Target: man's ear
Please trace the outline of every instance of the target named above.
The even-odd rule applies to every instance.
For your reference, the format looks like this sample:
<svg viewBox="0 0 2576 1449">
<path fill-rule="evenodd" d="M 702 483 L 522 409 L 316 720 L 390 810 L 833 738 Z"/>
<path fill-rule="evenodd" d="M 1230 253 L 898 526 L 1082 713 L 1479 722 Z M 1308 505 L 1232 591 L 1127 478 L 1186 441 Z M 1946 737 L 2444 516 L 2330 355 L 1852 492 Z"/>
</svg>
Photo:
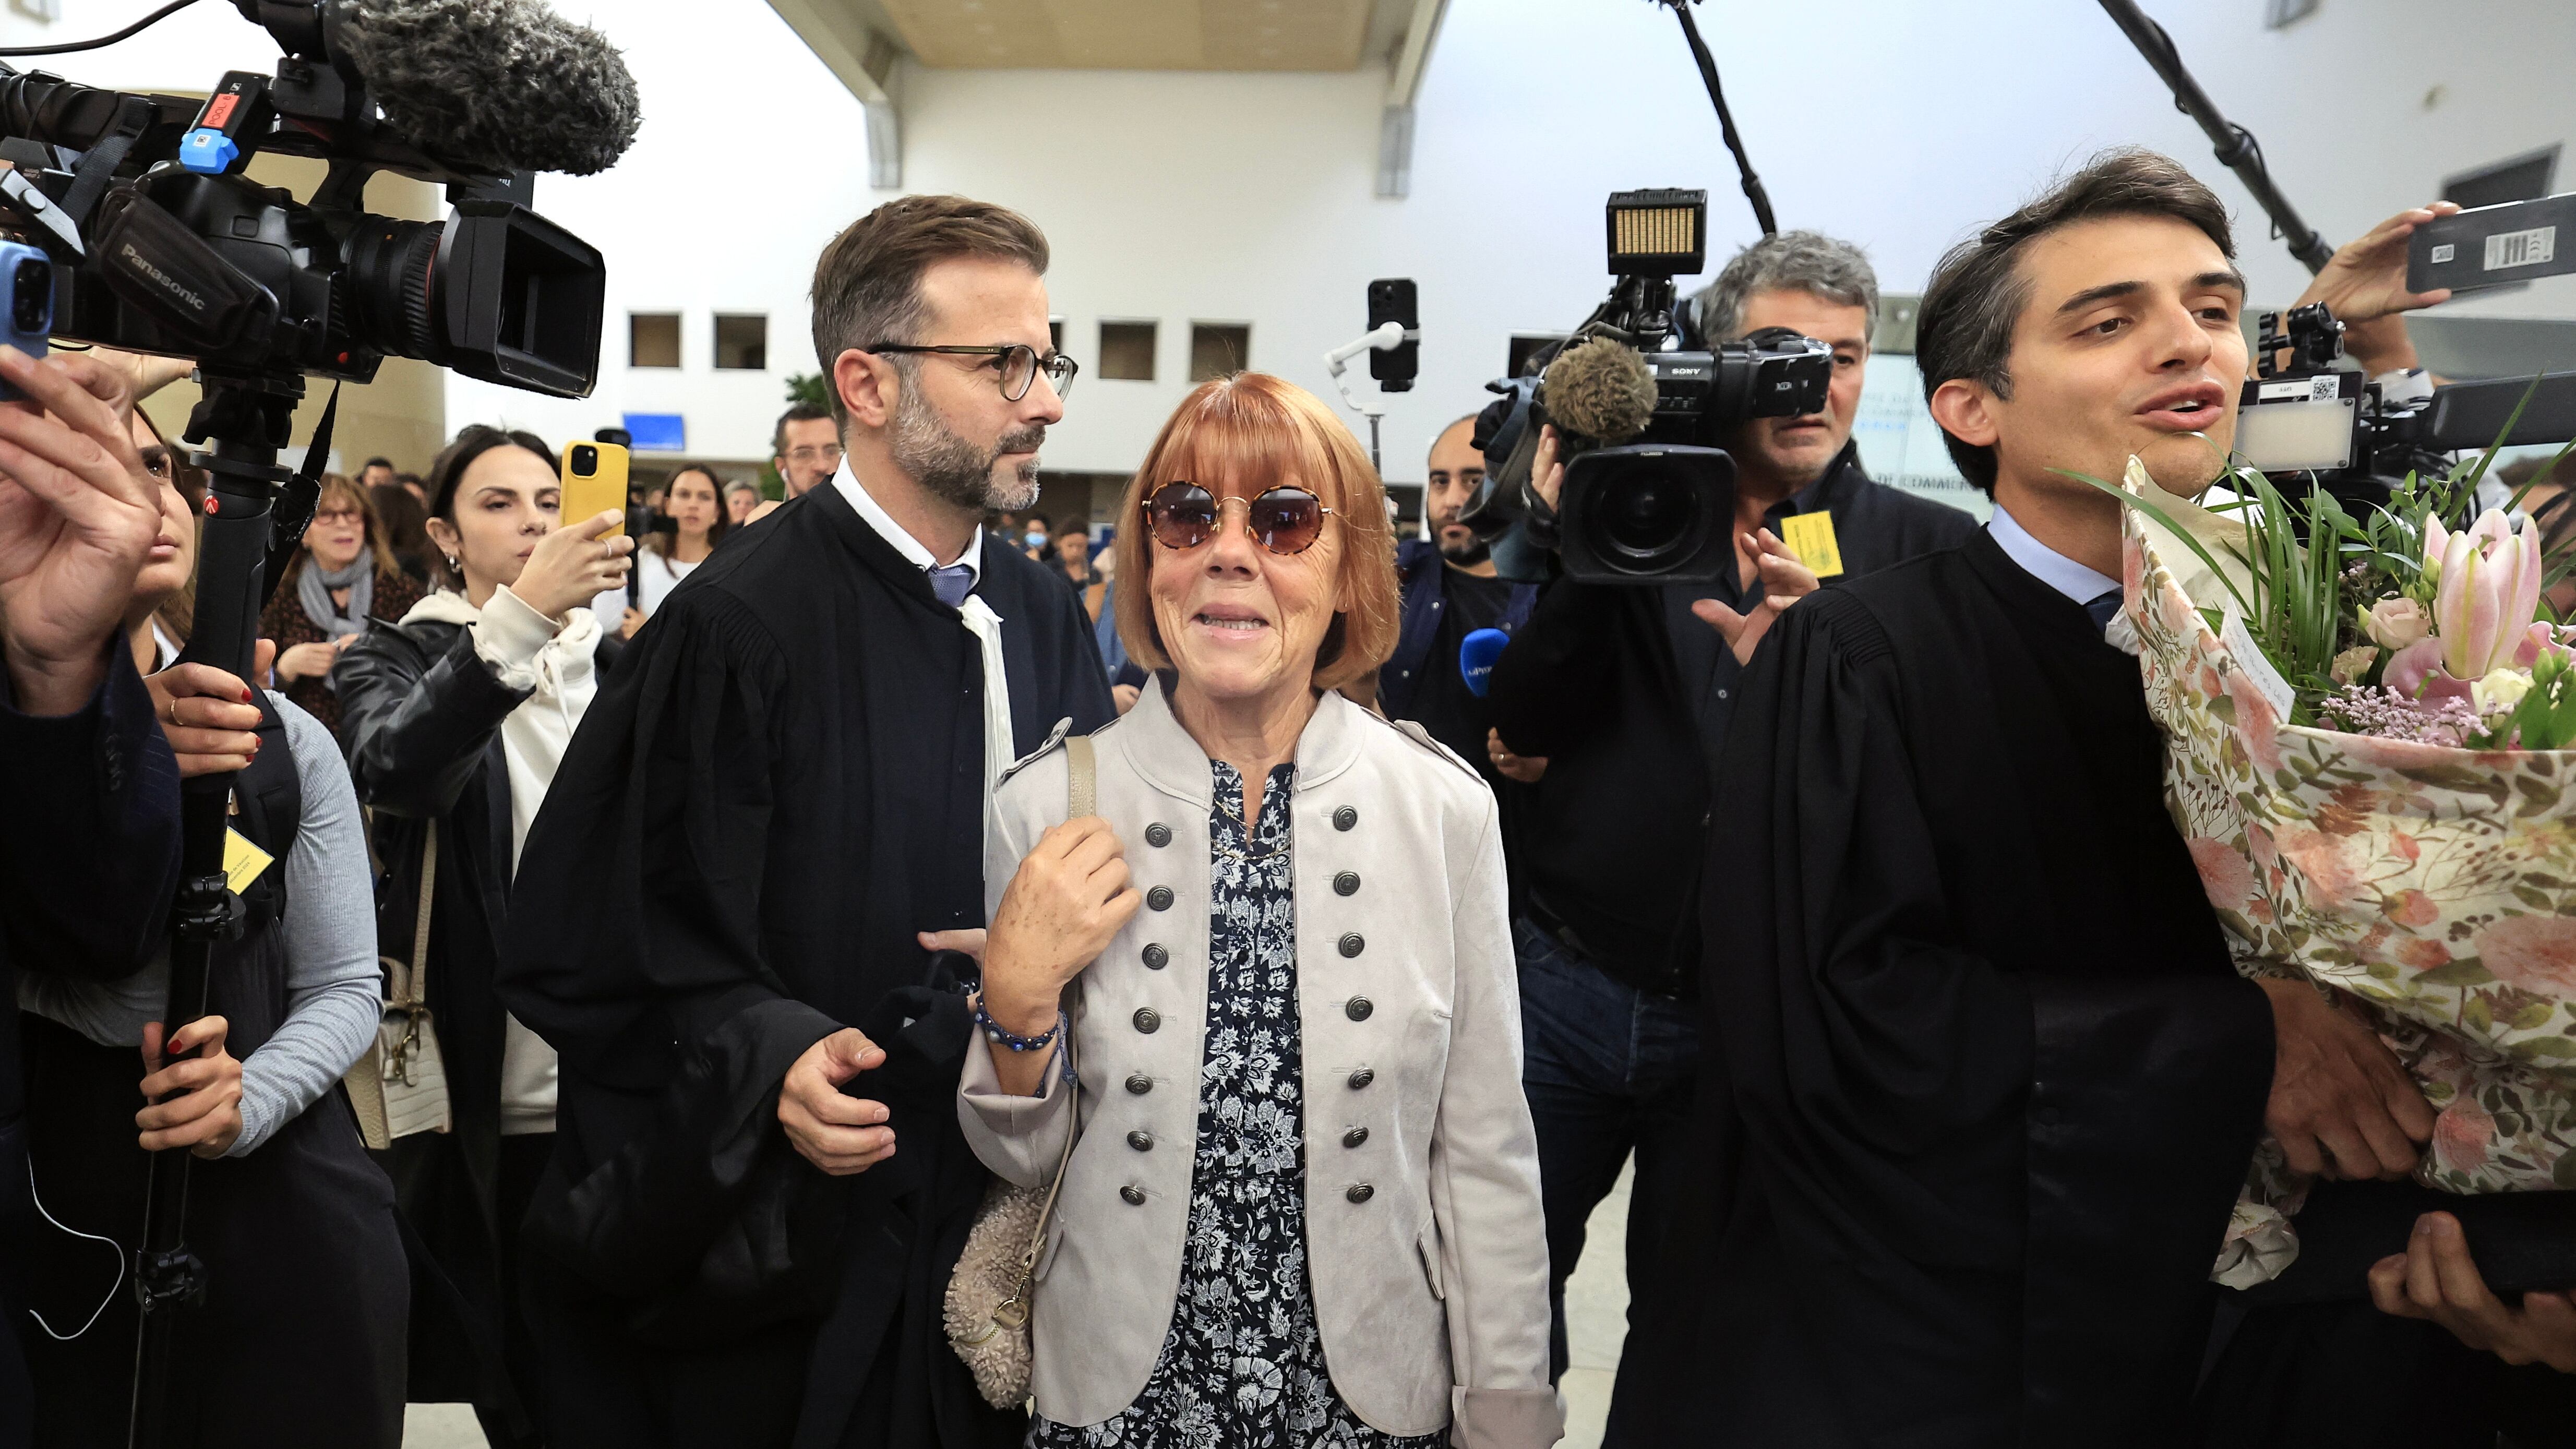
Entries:
<svg viewBox="0 0 2576 1449">
<path fill-rule="evenodd" d="M 872 429 L 882 429 L 891 422 L 900 399 L 901 380 L 890 359 L 855 349 L 846 349 L 835 357 L 832 369 L 832 383 L 851 422 Z"/>
<path fill-rule="evenodd" d="M 1929 410 L 1934 420 L 1949 434 L 1972 446 L 1993 448 L 2000 432 L 1993 393 L 1985 384 L 1964 378 L 1954 378 L 1940 383 L 1928 401 Z"/>
</svg>

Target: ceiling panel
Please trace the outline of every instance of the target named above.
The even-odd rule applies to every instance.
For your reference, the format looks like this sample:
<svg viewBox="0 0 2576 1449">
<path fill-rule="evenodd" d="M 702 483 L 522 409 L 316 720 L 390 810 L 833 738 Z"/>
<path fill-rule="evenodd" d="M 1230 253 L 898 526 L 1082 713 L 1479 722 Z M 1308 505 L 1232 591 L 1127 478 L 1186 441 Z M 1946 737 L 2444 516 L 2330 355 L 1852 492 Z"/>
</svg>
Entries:
<svg viewBox="0 0 2576 1449">
<path fill-rule="evenodd" d="M 1375 36 L 1400 31 L 1411 0 L 873 0 L 919 64 L 940 68 L 1048 68 L 1347 71 L 1383 56 L 1370 54 Z"/>
</svg>

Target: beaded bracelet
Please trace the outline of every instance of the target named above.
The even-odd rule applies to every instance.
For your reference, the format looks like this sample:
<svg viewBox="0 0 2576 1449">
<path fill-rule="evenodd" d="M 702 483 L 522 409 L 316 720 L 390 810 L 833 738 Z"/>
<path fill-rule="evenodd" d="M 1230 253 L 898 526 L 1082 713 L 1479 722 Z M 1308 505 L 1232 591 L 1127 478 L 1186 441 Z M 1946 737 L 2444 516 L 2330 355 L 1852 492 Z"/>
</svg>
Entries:
<svg viewBox="0 0 2576 1449">
<path fill-rule="evenodd" d="M 991 1041 L 1002 1045 L 1014 1052 L 1024 1052 L 1043 1049 L 1053 1045 L 1063 1032 L 1067 1021 L 1060 1011 L 1057 1023 L 1045 1032 L 1032 1036 L 1022 1036 L 1002 1028 L 989 1014 L 979 993 L 973 1000 L 973 1019 Z"/>
</svg>

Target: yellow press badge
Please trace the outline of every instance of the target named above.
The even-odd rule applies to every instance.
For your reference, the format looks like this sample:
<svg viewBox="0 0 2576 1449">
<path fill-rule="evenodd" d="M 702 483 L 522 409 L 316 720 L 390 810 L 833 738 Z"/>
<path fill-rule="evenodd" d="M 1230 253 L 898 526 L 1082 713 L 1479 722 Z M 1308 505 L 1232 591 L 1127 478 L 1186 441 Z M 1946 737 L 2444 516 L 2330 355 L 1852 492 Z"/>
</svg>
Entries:
<svg viewBox="0 0 2576 1449">
<path fill-rule="evenodd" d="M 1838 576 L 1845 572 L 1829 510 L 1787 516 L 1782 520 L 1781 537 L 1804 565 L 1820 579 Z"/>
<path fill-rule="evenodd" d="M 229 888 L 236 893 L 244 892 L 273 862 L 274 858 L 236 831 L 228 827 L 223 864 Z"/>
</svg>

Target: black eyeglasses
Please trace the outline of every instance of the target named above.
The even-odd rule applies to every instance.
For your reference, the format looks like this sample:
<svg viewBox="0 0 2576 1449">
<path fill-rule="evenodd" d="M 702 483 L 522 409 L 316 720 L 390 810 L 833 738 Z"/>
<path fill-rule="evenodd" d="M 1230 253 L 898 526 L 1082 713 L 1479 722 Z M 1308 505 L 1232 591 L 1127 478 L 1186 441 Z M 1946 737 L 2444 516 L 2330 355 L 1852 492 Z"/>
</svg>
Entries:
<svg viewBox="0 0 2576 1449">
<path fill-rule="evenodd" d="M 978 356 L 994 358 L 1001 391 L 1007 400 L 1017 402 L 1025 397 L 1038 374 L 1043 371 L 1060 400 L 1069 393 L 1079 365 L 1067 355 L 1054 351 L 1043 356 L 1026 344 L 994 345 L 917 345 L 882 343 L 864 349 L 873 353 Z"/>
<path fill-rule="evenodd" d="M 1295 555 L 1311 547 L 1320 536 L 1325 516 L 1334 512 L 1308 490 L 1282 485 L 1267 490 L 1246 501 L 1248 527 L 1257 543 L 1274 554 Z M 1147 524 L 1157 542 L 1178 552 L 1203 545 L 1222 528 L 1223 502 L 1199 484 L 1176 480 L 1159 488 L 1143 502 Z"/>
</svg>

